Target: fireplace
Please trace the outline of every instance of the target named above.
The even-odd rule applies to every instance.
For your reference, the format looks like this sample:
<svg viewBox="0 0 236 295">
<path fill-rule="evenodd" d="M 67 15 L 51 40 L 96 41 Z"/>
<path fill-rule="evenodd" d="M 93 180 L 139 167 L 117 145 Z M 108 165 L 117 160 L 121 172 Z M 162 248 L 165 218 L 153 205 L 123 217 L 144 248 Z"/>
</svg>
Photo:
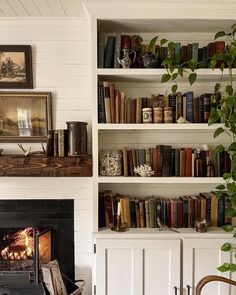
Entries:
<svg viewBox="0 0 236 295">
<path fill-rule="evenodd" d="M 0 287 L 7 287 L 9 288 L 17 282 L 24 287 L 27 285 L 37 285 L 40 280 L 40 266 L 54 259 L 58 260 L 62 272 L 71 279 L 74 279 L 74 200 L 0 200 Z M 20 291 L 16 294 L 21 294 Z"/>
</svg>

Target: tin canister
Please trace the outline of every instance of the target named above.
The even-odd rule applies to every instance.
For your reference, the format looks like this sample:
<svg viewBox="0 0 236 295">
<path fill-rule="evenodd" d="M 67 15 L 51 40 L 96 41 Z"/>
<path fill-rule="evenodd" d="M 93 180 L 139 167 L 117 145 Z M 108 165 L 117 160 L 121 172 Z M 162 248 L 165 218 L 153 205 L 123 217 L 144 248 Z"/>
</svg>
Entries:
<svg viewBox="0 0 236 295">
<path fill-rule="evenodd" d="M 68 156 L 74 157 L 83 155 L 87 155 L 87 122 L 69 121 L 70 122 L 66 122 L 68 131 Z"/>
</svg>

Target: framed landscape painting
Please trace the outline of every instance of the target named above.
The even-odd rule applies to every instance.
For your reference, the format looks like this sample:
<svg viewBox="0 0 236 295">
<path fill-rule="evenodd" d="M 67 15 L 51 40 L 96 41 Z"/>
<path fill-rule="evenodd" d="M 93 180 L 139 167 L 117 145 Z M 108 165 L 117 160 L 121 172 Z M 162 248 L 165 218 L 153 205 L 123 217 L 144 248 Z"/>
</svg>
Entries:
<svg viewBox="0 0 236 295">
<path fill-rule="evenodd" d="M 0 88 L 33 88 L 32 65 L 32 51 L 30 45 L 0 45 Z"/>
<path fill-rule="evenodd" d="M 52 130 L 52 119 L 51 100 L 51 96 L 49 92 L 0 92 L 0 141 L 3 142 L 36 142 L 40 141 L 42 142 L 46 142 L 48 137 L 49 132 Z"/>
</svg>

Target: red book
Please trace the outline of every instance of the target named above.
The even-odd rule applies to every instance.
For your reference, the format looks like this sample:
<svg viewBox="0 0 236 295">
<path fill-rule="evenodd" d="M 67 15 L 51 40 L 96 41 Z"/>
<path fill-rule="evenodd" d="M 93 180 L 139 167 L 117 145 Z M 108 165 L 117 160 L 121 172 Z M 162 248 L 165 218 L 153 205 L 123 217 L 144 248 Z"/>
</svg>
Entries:
<svg viewBox="0 0 236 295">
<path fill-rule="evenodd" d="M 153 166 L 152 168 L 154 172 L 154 176 L 157 177 L 158 175 L 158 150 L 159 149 L 155 148 L 153 150 Z"/>
<path fill-rule="evenodd" d="M 115 100 L 115 88 L 114 84 L 112 84 L 110 83 L 110 95 L 111 111 L 111 123 L 116 123 L 116 115 Z"/>
<path fill-rule="evenodd" d="M 135 98 L 134 97 L 131 101 L 131 123 L 136 123 L 136 104 L 137 102 Z"/>
<path fill-rule="evenodd" d="M 186 167 L 185 176 L 190 177 L 192 176 L 192 148 L 185 148 L 185 165 Z"/>
<path fill-rule="evenodd" d="M 170 203 L 170 216 L 171 214 L 170 223 L 170 227 L 173 228 L 174 226 L 174 200 L 173 199 L 169 199 Z"/>
</svg>

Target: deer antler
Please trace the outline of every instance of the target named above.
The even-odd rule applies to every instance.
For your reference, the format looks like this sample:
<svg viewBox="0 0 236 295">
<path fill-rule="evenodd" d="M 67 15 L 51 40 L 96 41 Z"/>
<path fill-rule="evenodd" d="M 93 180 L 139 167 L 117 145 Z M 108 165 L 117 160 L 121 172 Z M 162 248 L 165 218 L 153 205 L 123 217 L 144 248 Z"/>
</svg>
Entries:
<svg viewBox="0 0 236 295">
<path fill-rule="evenodd" d="M 22 143 L 18 143 L 19 148 L 22 150 L 25 156 L 25 157 L 35 154 L 41 154 L 45 155 L 46 153 L 46 151 L 42 142 L 41 143 L 43 151 L 37 151 L 31 152 L 31 145 L 28 150 L 23 147 Z"/>
</svg>

